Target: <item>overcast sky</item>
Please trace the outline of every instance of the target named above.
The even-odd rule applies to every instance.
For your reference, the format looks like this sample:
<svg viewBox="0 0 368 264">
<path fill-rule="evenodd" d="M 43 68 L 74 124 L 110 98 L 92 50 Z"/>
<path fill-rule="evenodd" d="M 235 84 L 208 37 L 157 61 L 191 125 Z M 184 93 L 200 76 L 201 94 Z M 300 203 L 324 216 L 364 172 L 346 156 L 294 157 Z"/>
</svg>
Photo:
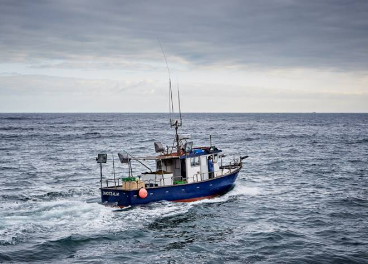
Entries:
<svg viewBox="0 0 368 264">
<path fill-rule="evenodd" d="M 290 0 L 256 1 L 236 0 L 182 1 L 10 1 L 0 0 L 0 112 L 168 112 L 168 76 L 164 59 L 157 38 L 161 41 L 167 57 L 174 89 L 179 85 L 182 98 L 182 108 L 184 112 L 368 112 L 368 1 L 341 0 L 327 1 L 296 1 Z"/>
</svg>

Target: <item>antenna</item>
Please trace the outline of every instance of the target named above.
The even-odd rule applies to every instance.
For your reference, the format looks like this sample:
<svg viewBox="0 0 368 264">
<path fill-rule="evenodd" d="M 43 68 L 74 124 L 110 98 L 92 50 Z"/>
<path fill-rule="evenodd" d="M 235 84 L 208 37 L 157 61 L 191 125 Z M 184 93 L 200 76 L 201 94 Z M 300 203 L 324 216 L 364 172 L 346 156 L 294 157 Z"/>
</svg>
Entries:
<svg viewBox="0 0 368 264">
<path fill-rule="evenodd" d="M 175 127 L 175 137 L 177 152 L 180 156 L 180 145 L 179 140 L 178 129 L 181 125 L 182 127 L 182 120 L 180 102 L 180 98 L 179 85 L 178 88 L 178 100 L 179 114 L 180 120 L 173 120 L 172 117 L 174 113 L 173 98 L 173 94 L 171 84 L 171 79 L 170 72 L 167 61 L 166 56 L 164 52 L 163 48 L 160 41 L 158 37 L 157 38 L 163 54 L 167 68 L 169 77 L 169 101 L 170 121 L 170 125 L 171 127 Z"/>
<path fill-rule="evenodd" d="M 180 93 L 179 88 L 178 77 L 177 79 L 177 86 L 178 102 L 179 112 L 180 122 L 180 126 L 182 125 L 182 121 L 181 108 Z"/>
<path fill-rule="evenodd" d="M 163 48 L 160 41 L 158 37 L 157 38 L 162 51 L 165 61 L 167 68 L 169 79 L 169 105 L 170 121 L 170 125 L 173 126 L 172 117 L 173 112 L 174 114 L 173 100 L 171 84 L 171 77 L 169 67 L 167 61 L 166 56 L 164 52 Z"/>
</svg>

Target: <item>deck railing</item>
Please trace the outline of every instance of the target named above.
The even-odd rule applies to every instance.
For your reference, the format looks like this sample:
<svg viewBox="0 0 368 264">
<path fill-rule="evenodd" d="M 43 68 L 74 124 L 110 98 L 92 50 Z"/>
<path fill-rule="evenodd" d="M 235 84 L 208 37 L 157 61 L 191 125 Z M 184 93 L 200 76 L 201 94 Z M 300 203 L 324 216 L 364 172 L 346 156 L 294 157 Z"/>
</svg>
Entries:
<svg viewBox="0 0 368 264">
<path fill-rule="evenodd" d="M 204 172 L 206 173 L 197 173 L 192 176 L 185 177 L 181 176 L 173 176 L 169 178 L 158 178 L 158 177 L 154 179 L 142 179 L 143 177 L 141 176 L 136 177 L 140 180 L 144 181 L 146 187 L 150 187 L 169 186 L 176 185 L 173 183 L 177 181 L 182 182 L 192 183 L 195 182 L 200 182 L 209 179 L 209 172 Z M 231 173 L 232 169 L 234 169 L 237 167 L 235 165 L 230 163 L 230 165 L 213 172 L 213 178 L 220 177 L 226 174 Z M 115 179 L 105 179 L 106 183 L 106 187 L 109 187 L 110 182 L 114 183 L 109 188 L 113 188 L 122 187 L 122 180 L 119 178 Z M 170 178 L 170 184 L 165 184 L 165 182 L 169 180 Z M 137 184 L 137 189 L 138 187 L 138 182 Z M 156 175 L 160 175 L 162 174 L 158 174 Z"/>
</svg>

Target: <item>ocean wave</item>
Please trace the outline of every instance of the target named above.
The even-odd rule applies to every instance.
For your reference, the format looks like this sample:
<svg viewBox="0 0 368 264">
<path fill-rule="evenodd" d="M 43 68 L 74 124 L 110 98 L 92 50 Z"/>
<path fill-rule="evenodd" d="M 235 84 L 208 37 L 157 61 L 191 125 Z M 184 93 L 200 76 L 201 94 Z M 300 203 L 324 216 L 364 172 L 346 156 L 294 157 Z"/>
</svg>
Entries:
<svg viewBox="0 0 368 264">
<path fill-rule="evenodd" d="M 139 143 L 152 142 L 158 141 L 156 139 L 152 138 L 149 139 L 144 139 L 138 140 Z"/>
<path fill-rule="evenodd" d="M 262 139 L 258 137 L 246 137 L 241 140 L 248 141 L 254 141 Z"/>
<path fill-rule="evenodd" d="M 365 198 L 361 197 L 349 196 L 347 197 L 338 199 L 337 203 L 341 203 L 346 205 L 347 206 L 361 206 L 365 207 L 368 206 L 368 200 L 365 196 Z"/>
<path fill-rule="evenodd" d="M 86 139 L 87 139 L 101 138 L 102 137 L 101 133 L 97 132 L 89 132 L 85 133 L 82 135 L 78 135 Z"/>
<path fill-rule="evenodd" d="M 313 136 L 309 134 L 286 134 L 284 135 L 276 135 L 276 137 L 284 139 L 298 139 L 309 138 Z"/>
<path fill-rule="evenodd" d="M 0 119 L 7 120 L 12 120 L 16 121 L 27 120 L 32 119 L 32 118 L 24 116 L 20 117 L 1 117 L 0 115 Z"/>
<path fill-rule="evenodd" d="M 365 138 L 355 141 L 356 144 L 361 144 L 368 143 L 368 138 Z"/>
<path fill-rule="evenodd" d="M 92 236 L 88 236 L 72 235 L 59 239 L 46 241 L 33 247 L 30 249 L 23 249 L 9 253 L 3 256 L 2 259 L 14 262 L 27 262 L 38 261 L 43 260 L 48 262 L 53 259 L 56 260 L 60 259 L 60 256 L 70 256 L 77 251 L 80 246 L 84 246 L 90 243 L 96 243 L 100 241 L 107 241 L 112 240 L 112 236 L 105 235 L 101 234 L 101 235 Z M 1 261 L 1 254 L 0 259 Z"/>
<path fill-rule="evenodd" d="M 15 132 L 24 131 L 32 131 L 36 129 L 32 127 L 16 127 L 8 126 L 6 127 L 0 127 L 0 131 L 17 131 Z"/>
<path fill-rule="evenodd" d="M 58 191 L 51 191 L 41 195 L 38 195 L 31 197 L 38 200 L 44 200 L 49 201 L 54 200 L 58 200 L 70 197 L 78 197 L 80 198 L 84 196 L 89 196 L 94 194 L 96 192 L 88 188 L 84 188 L 86 189 L 77 188 L 79 189 L 73 189 Z"/>
</svg>

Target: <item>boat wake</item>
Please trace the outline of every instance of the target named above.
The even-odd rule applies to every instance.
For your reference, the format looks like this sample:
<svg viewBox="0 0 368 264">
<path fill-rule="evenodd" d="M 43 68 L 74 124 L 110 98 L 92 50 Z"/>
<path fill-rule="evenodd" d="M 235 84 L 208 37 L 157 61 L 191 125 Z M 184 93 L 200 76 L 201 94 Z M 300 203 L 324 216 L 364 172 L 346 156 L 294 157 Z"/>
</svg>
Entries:
<svg viewBox="0 0 368 264">
<path fill-rule="evenodd" d="M 87 234 L 109 229 L 114 215 L 111 209 L 102 206 L 96 203 L 87 203 L 82 201 L 68 200 L 58 200 L 54 201 L 43 201 L 39 202 L 31 201 L 23 203 L 16 203 L 8 205 L 5 211 L 1 213 L 0 232 L 0 245 L 18 244 L 19 243 L 42 239 L 58 239 L 69 236 L 73 234 Z M 34 234 L 38 234 L 36 238 Z"/>
<path fill-rule="evenodd" d="M 14 245 L 26 243 L 35 243 L 61 240 L 72 236 L 93 237 L 97 237 L 101 234 L 108 235 L 121 233 L 127 230 L 137 230 L 159 219 L 188 213 L 190 209 L 202 204 L 221 203 L 231 201 L 232 199 L 244 196 L 254 196 L 259 195 L 261 191 L 258 187 L 249 187 L 243 186 L 240 181 L 232 190 L 224 195 L 212 199 L 208 199 L 187 203 L 162 201 L 150 204 L 126 208 L 122 210 L 116 210 L 116 208 L 106 207 L 96 202 L 94 203 L 86 201 L 77 201 L 71 197 L 65 199 L 46 201 L 29 201 L 21 203 L 17 203 L 7 204 L 5 210 L 1 213 L 0 232 L 0 245 Z"/>
<path fill-rule="evenodd" d="M 25 243 L 34 243 L 60 240 L 74 235 L 89 237 L 97 237 L 101 234 L 114 234 L 123 232 L 127 230 L 138 229 L 160 217 L 164 217 L 187 212 L 190 207 L 188 204 L 180 204 L 168 202 L 161 202 L 150 205 L 140 206 L 118 210 L 115 208 L 102 206 L 100 203 L 93 203 L 86 201 L 78 201 L 70 199 L 66 199 L 53 201 L 30 201 L 20 204 L 18 203 L 8 204 L 5 210 L 1 213 L 0 230 L 0 245 L 13 245 Z"/>
</svg>

